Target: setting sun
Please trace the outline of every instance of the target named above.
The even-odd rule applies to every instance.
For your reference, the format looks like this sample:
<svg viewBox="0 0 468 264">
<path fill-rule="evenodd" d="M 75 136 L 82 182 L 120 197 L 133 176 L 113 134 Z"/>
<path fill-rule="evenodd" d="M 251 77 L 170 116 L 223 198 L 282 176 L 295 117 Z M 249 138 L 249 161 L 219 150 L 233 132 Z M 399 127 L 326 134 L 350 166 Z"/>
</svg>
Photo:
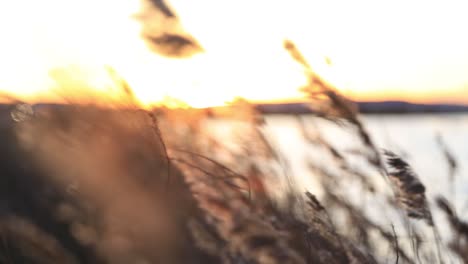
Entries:
<svg viewBox="0 0 468 264">
<path fill-rule="evenodd" d="M 297 89 L 306 82 L 301 70 L 284 50 L 282 44 L 285 38 L 295 42 L 319 75 L 352 98 L 359 100 L 375 100 L 398 99 L 422 102 L 447 102 L 468 103 L 468 40 L 464 33 L 464 27 L 468 22 L 462 3 L 437 1 L 427 2 L 387 1 L 377 3 L 373 1 L 313 1 L 297 0 L 288 2 L 264 1 L 224 1 L 203 0 L 195 1 L 173 0 L 169 3 L 183 26 L 203 47 L 203 51 L 188 58 L 166 58 L 154 53 L 141 36 L 141 1 L 77 1 L 63 0 L 5 2 L 0 4 L 0 27 L 3 41 L 0 45 L 0 92 L 29 100 L 40 98 L 53 101 L 60 100 L 55 93 L 65 82 L 52 73 L 62 69 L 80 69 L 67 77 L 80 79 L 82 85 L 106 92 L 113 85 L 106 68 L 111 67 L 132 89 L 136 99 L 146 106 L 168 97 L 176 98 L 196 107 L 220 105 L 240 96 L 253 101 L 299 100 L 301 96 Z"/>
</svg>

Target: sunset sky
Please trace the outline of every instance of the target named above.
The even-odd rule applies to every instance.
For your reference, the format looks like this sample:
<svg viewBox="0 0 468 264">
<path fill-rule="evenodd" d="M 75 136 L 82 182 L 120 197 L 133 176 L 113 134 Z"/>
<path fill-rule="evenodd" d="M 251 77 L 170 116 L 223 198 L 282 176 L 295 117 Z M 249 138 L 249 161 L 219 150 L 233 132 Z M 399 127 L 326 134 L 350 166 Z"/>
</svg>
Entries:
<svg viewBox="0 0 468 264">
<path fill-rule="evenodd" d="M 283 1 L 265 0 L 173 0 L 169 2 L 180 18 L 185 30 L 195 37 L 206 51 L 189 59 L 167 59 L 152 53 L 140 36 L 141 25 L 133 16 L 140 8 L 140 1 L 82 0 L 0 1 L 0 90 L 20 95 L 39 94 L 44 98 L 52 96 L 49 89 L 72 82 L 63 78 L 75 79 L 94 88 L 103 87 L 109 84 L 104 66 L 111 66 L 131 85 L 140 100 L 147 103 L 169 96 L 181 99 L 195 106 L 217 105 L 238 96 L 261 101 L 290 99 L 300 97 L 296 89 L 306 82 L 301 69 L 283 49 L 283 39 L 294 41 L 318 74 L 352 98 L 360 100 L 378 100 L 401 99 L 419 102 L 445 102 L 468 103 L 468 35 L 466 31 L 468 20 L 464 1 L 373 1 L 369 0 L 341 1 L 334 0 L 324 1 L 296 0 Z"/>
</svg>

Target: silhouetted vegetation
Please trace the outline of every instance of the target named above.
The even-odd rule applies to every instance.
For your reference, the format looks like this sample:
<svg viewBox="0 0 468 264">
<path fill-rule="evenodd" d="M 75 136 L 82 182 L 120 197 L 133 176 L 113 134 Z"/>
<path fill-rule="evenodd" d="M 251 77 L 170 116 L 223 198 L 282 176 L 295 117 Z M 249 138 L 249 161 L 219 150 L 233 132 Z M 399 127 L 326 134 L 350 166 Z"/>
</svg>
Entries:
<svg viewBox="0 0 468 264">
<path fill-rule="evenodd" d="M 309 83 L 302 89 L 308 98 L 307 107 L 313 110 L 313 118 L 307 119 L 297 115 L 297 125 L 306 145 L 319 151 L 328 162 L 304 156 L 310 169 L 302 175 L 293 175 L 287 161 L 264 130 L 264 118 L 257 107 L 241 100 L 221 109 L 171 109 L 160 107 L 149 110 L 140 109 L 132 96 L 131 89 L 125 81 L 116 77 L 116 83 L 128 98 L 123 104 L 100 103 L 100 98 L 95 98 L 95 103 L 86 105 L 69 98 L 66 105 L 29 105 L 18 102 L 0 107 L 0 141 L 2 148 L 0 159 L 0 263 L 260 263 L 264 264 L 303 263 L 448 263 L 468 261 L 467 235 L 468 224 L 458 216 L 450 201 L 437 196 L 436 203 L 447 222 L 435 222 L 435 208 L 423 182 L 405 159 L 394 150 L 381 150 L 361 119 L 358 106 L 319 77 L 291 41 L 285 41 L 284 48 L 302 67 Z M 170 58 L 191 56 L 202 49 L 195 39 L 183 31 L 175 13 L 162 1 L 152 0 L 149 17 L 140 17 L 146 22 L 143 34 L 155 51 Z M 344 152 L 336 147 L 336 142 L 326 139 L 316 122 L 330 123 L 353 135 L 359 148 Z M 438 141 L 449 168 L 447 180 L 453 185 L 459 162 L 440 137 Z M 296 182 L 299 177 L 311 177 L 319 183 L 316 191 L 308 190 Z M 230 136 L 217 131 L 231 127 L 235 128 Z M 367 167 L 356 167 L 356 158 Z"/>
</svg>

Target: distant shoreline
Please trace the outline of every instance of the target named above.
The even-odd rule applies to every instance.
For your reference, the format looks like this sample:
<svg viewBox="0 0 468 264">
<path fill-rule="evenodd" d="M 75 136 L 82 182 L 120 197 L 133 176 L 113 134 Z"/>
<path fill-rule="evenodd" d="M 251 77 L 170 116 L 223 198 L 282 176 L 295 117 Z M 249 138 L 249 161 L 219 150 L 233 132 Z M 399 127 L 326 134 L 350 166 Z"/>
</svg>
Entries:
<svg viewBox="0 0 468 264">
<path fill-rule="evenodd" d="M 355 102 L 357 105 L 360 112 L 366 114 L 402 114 L 425 113 L 468 113 L 468 105 L 448 104 L 418 104 L 401 101 L 384 101 L 380 102 Z M 310 108 L 308 103 L 301 102 L 299 103 L 278 103 L 270 104 L 266 103 L 262 104 L 254 104 L 257 110 L 264 114 L 312 114 L 315 112 Z"/>
<path fill-rule="evenodd" d="M 355 102 L 358 108 L 360 113 L 367 114 L 414 114 L 421 113 L 419 114 L 452 113 L 468 113 L 468 105 L 454 104 L 425 104 L 411 103 L 403 101 L 381 101 L 379 102 Z M 295 102 L 291 103 L 252 103 L 259 112 L 266 115 L 275 114 L 288 114 L 292 115 L 305 114 L 314 114 L 315 112 L 311 103 L 303 102 Z M 11 110 L 14 104 L 0 103 L 0 111 Z M 33 104 L 34 108 L 44 106 L 60 107 L 62 104 L 56 104 L 40 103 L 38 104 Z M 218 109 L 222 109 L 225 107 L 210 107 L 204 109 L 208 111 Z"/>
</svg>

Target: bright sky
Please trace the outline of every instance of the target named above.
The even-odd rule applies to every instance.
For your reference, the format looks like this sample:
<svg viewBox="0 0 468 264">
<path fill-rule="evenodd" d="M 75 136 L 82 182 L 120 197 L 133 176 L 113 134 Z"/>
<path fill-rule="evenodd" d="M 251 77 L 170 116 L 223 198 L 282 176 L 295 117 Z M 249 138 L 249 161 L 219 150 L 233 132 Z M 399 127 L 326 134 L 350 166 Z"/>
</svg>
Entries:
<svg viewBox="0 0 468 264">
<path fill-rule="evenodd" d="M 104 65 L 111 66 L 129 82 L 139 99 L 147 103 L 168 96 L 179 98 L 195 106 L 219 104 L 238 96 L 254 100 L 274 100 L 298 97 L 297 87 L 306 82 L 300 68 L 283 49 L 283 39 L 288 38 L 297 44 L 317 73 L 349 95 L 362 100 L 404 99 L 415 101 L 443 101 L 468 103 L 468 46 L 466 2 L 445 0 L 430 1 L 404 0 L 381 1 L 369 0 L 340 1 L 334 0 L 323 1 L 301 0 L 278 1 L 274 0 L 169 0 L 185 27 L 207 51 L 190 59 L 178 60 L 163 58 L 152 53 L 139 36 L 141 27 L 131 16 L 140 8 L 139 0 L 20 0 L 0 2 L 0 89 L 19 94 L 39 93 L 49 97 L 50 88 L 58 85 L 50 76 L 49 70 L 74 65 L 67 72 L 80 66 L 78 79 L 85 79 L 94 87 L 104 86 L 109 82 L 105 77 Z M 332 60 L 330 66 L 326 58 Z"/>
</svg>

